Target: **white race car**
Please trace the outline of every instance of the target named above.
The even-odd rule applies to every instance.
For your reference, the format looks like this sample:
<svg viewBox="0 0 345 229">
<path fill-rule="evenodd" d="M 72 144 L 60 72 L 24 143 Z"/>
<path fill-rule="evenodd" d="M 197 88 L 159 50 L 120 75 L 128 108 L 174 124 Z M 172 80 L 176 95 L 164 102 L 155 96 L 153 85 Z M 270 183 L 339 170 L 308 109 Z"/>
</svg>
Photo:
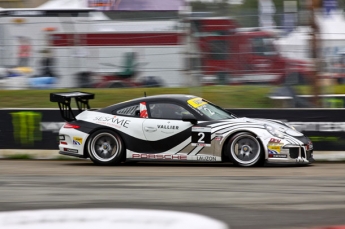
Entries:
<svg viewBox="0 0 345 229">
<path fill-rule="evenodd" d="M 50 98 L 52 102 L 58 102 L 62 116 L 67 122 L 59 131 L 59 143 L 60 154 L 85 158 L 90 158 L 94 163 L 102 165 L 115 165 L 123 162 L 132 161 L 225 162 L 230 161 L 239 166 L 248 166 L 263 165 L 267 162 L 278 163 L 307 164 L 313 162 L 313 145 L 309 138 L 285 123 L 275 120 L 240 118 L 202 98 L 191 95 L 161 95 L 138 98 L 109 106 L 105 108 L 94 110 L 89 110 L 88 100 L 94 98 L 94 94 L 82 92 L 68 92 L 64 93 L 51 93 Z M 72 97 L 76 100 L 79 110 L 83 111 L 75 117 L 70 105 Z"/>
</svg>

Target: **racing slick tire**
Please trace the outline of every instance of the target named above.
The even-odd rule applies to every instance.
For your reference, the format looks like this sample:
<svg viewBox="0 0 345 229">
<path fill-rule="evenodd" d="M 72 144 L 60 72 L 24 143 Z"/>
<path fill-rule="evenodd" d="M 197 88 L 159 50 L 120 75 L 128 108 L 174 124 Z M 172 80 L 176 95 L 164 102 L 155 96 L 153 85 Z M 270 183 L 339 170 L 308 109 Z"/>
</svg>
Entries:
<svg viewBox="0 0 345 229">
<path fill-rule="evenodd" d="M 100 165 L 115 165 L 121 163 L 124 155 L 125 148 L 122 140 L 120 136 L 116 132 L 109 130 L 98 130 L 90 135 L 87 142 L 87 151 L 90 158 L 95 164 Z"/>
<path fill-rule="evenodd" d="M 234 165 L 239 166 L 247 167 L 252 166 L 261 166 L 265 163 L 264 152 L 260 143 L 255 136 L 250 133 L 244 132 L 233 135 L 228 142 L 226 151 L 230 159 Z"/>
</svg>

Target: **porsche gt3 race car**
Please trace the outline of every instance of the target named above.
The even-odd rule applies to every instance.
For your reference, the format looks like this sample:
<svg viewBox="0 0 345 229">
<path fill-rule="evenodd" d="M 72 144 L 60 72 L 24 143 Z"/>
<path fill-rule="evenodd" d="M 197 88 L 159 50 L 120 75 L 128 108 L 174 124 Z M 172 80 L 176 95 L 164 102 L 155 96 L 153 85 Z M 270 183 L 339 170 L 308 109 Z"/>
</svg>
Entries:
<svg viewBox="0 0 345 229">
<path fill-rule="evenodd" d="M 239 166 L 248 166 L 263 165 L 267 162 L 272 163 L 282 163 L 305 164 L 313 162 L 313 144 L 308 138 L 287 124 L 277 120 L 258 119 L 239 117 L 204 99 L 193 95 L 162 95 L 143 97 L 116 104 L 100 109 L 91 110 L 88 101 L 94 98 L 94 94 L 82 92 L 68 92 L 64 93 L 51 93 L 50 98 L 51 102 L 58 102 L 61 113 L 66 122 L 59 132 L 59 154 L 84 158 L 89 158 L 95 163 L 101 165 L 115 165 L 122 162 L 133 161 L 224 162 L 230 161 Z M 75 116 L 70 105 L 74 97 L 81 113 Z"/>
</svg>

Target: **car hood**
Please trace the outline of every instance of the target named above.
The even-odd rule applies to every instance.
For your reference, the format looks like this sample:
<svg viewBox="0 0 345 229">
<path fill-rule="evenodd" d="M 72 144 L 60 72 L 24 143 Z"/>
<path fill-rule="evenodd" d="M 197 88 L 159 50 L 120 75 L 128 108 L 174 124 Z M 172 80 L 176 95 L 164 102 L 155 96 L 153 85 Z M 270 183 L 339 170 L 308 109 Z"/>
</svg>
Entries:
<svg viewBox="0 0 345 229">
<path fill-rule="evenodd" d="M 230 124 L 237 123 L 249 123 L 262 125 L 264 128 L 264 125 L 269 125 L 279 130 L 284 133 L 288 134 L 288 135 L 297 137 L 299 136 L 303 136 L 303 134 L 293 129 L 292 127 L 285 123 L 281 121 L 272 119 L 267 119 L 251 118 L 241 117 L 243 118 L 229 119 L 225 120 L 213 121 L 203 123 L 203 126 L 207 126 L 211 127 L 215 124 L 218 123 Z"/>
</svg>

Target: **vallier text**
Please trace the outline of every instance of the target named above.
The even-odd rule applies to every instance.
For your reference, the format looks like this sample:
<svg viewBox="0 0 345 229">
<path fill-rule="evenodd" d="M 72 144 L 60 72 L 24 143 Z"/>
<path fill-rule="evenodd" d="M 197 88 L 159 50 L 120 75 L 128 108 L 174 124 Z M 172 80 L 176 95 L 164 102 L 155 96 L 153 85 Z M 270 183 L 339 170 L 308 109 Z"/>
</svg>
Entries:
<svg viewBox="0 0 345 229">
<path fill-rule="evenodd" d="M 178 130 L 179 128 L 179 126 L 167 125 L 157 125 L 158 129 L 174 129 Z"/>
</svg>

